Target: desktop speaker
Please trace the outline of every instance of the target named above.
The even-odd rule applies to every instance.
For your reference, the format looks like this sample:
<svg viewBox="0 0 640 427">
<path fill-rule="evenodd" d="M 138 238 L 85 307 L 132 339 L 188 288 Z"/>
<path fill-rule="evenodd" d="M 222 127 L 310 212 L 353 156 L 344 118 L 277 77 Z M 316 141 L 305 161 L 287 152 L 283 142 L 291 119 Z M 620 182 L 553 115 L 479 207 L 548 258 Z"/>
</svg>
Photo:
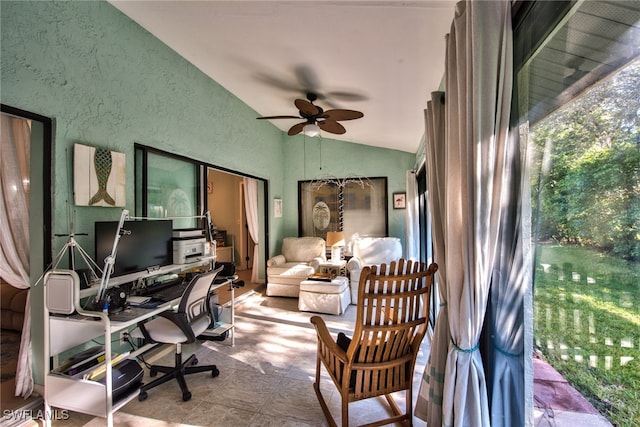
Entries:
<svg viewBox="0 0 640 427">
<path fill-rule="evenodd" d="M 45 300 L 47 308 L 51 313 L 62 314 L 71 314 L 75 311 L 74 302 L 76 289 L 78 289 L 80 280 L 78 275 L 75 271 L 69 270 L 55 270 L 46 273 L 44 280 L 45 288 Z"/>
</svg>

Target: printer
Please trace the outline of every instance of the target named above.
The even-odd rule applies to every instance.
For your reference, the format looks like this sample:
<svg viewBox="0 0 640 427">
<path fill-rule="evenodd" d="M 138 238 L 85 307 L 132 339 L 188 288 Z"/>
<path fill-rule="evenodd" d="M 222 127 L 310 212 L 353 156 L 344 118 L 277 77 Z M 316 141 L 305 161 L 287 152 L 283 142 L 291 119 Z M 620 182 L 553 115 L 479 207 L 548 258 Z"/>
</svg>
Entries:
<svg viewBox="0 0 640 427">
<path fill-rule="evenodd" d="M 197 238 L 173 238 L 173 264 L 186 264 L 197 261 L 201 257 L 210 255 L 210 250 L 209 245 L 204 237 Z"/>
</svg>

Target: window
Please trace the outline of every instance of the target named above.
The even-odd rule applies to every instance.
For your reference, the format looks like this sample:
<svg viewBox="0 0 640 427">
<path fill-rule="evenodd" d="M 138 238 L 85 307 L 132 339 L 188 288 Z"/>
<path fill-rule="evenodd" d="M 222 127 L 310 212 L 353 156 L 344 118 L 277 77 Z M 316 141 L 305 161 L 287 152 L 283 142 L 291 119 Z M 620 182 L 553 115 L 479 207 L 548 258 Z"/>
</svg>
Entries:
<svg viewBox="0 0 640 427">
<path fill-rule="evenodd" d="M 194 217 L 200 213 L 200 187 L 199 172 L 200 168 L 196 163 L 165 153 L 157 152 L 136 145 L 136 216 L 152 218 L 172 218 L 174 229 L 198 228 L 199 220 Z"/>
<path fill-rule="evenodd" d="M 540 43 L 531 42 L 533 56 L 521 59 L 517 82 L 525 96 L 529 131 L 527 136 L 532 153 L 530 174 L 531 180 L 535 253 L 534 306 L 534 347 L 615 425 L 626 425 L 638 417 L 636 401 L 640 390 L 640 202 L 640 61 L 636 60 L 640 54 L 640 7 L 633 1 L 567 3 L 537 2 L 540 8 L 568 7 L 568 13 L 553 30 L 540 37 Z M 540 30 L 533 24 L 543 13 L 531 12 L 531 38 Z M 526 45 L 521 37 L 515 44 Z"/>
</svg>

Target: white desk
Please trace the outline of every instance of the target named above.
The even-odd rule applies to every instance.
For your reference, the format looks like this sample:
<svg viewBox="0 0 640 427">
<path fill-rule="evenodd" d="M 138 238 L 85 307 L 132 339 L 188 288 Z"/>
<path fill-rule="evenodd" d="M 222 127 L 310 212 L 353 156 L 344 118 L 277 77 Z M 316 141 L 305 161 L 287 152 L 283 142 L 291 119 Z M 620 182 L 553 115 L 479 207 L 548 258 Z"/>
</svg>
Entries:
<svg viewBox="0 0 640 427">
<path fill-rule="evenodd" d="M 51 408 L 55 407 L 106 418 L 108 427 L 113 427 L 113 413 L 140 394 L 138 388 L 117 402 L 113 402 L 111 364 L 112 351 L 111 347 L 112 335 L 160 313 L 177 307 L 180 299 L 165 303 L 151 309 L 134 308 L 125 320 L 113 321 L 107 313 L 84 310 L 80 304 L 80 298 L 90 297 L 97 292 L 97 286 L 80 291 L 78 282 L 76 286 L 74 303 L 77 313 L 69 316 L 52 315 L 45 306 L 44 354 L 45 364 L 45 387 L 44 404 L 45 414 L 52 414 Z M 104 337 L 106 373 L 105 384 L 94 381 L 72 378 L 68 376 L 51 372 L 50 358 L 98 337 Z M 183 271 L 199 266 L 205 265 L 215 259 L 213 257 L 192 264 L 168 266 L 151 272 L 144 272 L 120 277 L 109 282 L 109 287 L 172 272 Z M 217 325 L 215 329 L 206 332 L 210 334 L 222 333 L 227 330 L 232 329 L 234 325 Z M 230 285 L 230 281 L 212 285 L 212 289 Z M 132 357 L 144 351 L 144 347 L 129 355 Z M 50 416 L 45 416 L 47 426 L 51 421 Z"/>
</svg>

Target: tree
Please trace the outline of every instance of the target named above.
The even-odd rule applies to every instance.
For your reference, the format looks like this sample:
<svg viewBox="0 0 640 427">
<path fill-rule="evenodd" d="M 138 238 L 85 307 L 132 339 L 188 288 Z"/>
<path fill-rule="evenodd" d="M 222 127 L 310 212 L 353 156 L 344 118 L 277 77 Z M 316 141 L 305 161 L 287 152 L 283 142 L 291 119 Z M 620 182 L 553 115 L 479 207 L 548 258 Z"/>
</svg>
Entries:
<svg viewBox="0 0 640 427">
<path fill-rule="evenodd" d="M 534 201 L 539 211 L 539 238 L 593 246 L 629 260 L 640 260 L 640 60 L 632 64 L 535 125 L 532 130 L 537 172 L 532 184 Z"/>
</svg>

